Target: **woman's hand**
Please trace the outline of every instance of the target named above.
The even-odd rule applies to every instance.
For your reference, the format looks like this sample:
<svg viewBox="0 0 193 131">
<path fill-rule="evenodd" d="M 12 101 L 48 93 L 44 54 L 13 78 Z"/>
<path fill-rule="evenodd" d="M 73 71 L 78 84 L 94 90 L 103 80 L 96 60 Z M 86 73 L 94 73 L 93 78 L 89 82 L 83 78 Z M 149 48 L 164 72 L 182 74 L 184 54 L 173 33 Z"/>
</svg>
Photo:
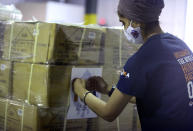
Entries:
<svg viewBox="0 0 193 131">
<path fill-rule="evenodd" d="M 107 84 L 102 77 L 96 76 L 92 76 L 94 77 L 90 77 L 86 82 L 86 89 L 90 91 L 97 91 L 103 94 L 108 94 L 109 90 L 108 92 L 108 85 Z"/>
<path fill-rule="evenodd" d="M 76 78 L 74 80 L 73 78 L 72 84 L 72 88 L 73 92 L 77 95 L 82 99 L 83 99 L 84 95 L 87 90 L 85 88 L 86 86 L 85 85 L 86 83 L 84 79 Z"/>
</svg>

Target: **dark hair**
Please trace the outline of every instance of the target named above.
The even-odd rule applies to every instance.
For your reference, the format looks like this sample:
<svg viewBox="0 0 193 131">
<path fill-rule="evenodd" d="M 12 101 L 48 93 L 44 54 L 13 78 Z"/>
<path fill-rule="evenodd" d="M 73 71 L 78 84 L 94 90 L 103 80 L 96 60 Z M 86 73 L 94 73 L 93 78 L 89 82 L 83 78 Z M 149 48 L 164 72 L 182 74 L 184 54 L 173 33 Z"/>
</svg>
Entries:
<svg viewBox="0 0 193 131">
<path fill-rule="evenodd" d="M 122 17 L 127 18 L 122 14 L 119 12 L 121 11 L 117 11 L 117 13 L 119 17 Z"/>
</svg>

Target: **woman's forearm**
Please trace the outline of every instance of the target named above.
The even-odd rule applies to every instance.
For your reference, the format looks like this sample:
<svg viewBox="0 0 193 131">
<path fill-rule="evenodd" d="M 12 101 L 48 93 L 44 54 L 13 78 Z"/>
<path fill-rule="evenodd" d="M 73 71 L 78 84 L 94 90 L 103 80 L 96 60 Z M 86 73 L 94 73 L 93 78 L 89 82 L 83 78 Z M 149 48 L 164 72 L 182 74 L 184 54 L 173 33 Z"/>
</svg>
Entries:
<svg viewBox="0 0 193 131">
<path fill-rule="evenodd" d="M 104 119 L 111 122 L 112 121 L 118 116 L 129 101 L 130 100 L 132 96 L 131 96 L 124 94 L 117 89 L 116 88 L 112 95 L 109 99 L 108 102 L 106 102 L 98 98 L 90 92 L 84 88 L 85 86 L 85 81 L 81 79 L 79 79 L 75 81 L 74 86 L 74 91 L 92 110 L 93 111 L 98 115 Z"/>
<path fill-rule="evenodd" d="M 90 93 L 86 96 L 85 101 L 85 102 L 89 107 L 90 108 L 98 115 L 104 119 L 110 122 L 114 120 L 115 118 L 113 114 L 110 114 L 110 112 L 107 106 L 107 103 L 104 101 L 98 98 L 94 95 L 91 93 Z"/>
<path fill-rule="evenodd" d="M 106 102 L 98 98 L 94 95 L 92 93 L 88 93 L 85 97 L 85 94 L 89 91 L 83 88 L 79 88 L 79 90 L 77 94 L 80 98 L 82 100 L 89 106 L 90 109 L 91 107 L 92 111 L 93 111 L 98 115 L 104 119 L 108 121 L 112 121 L 113 120 L 109 118 L 109 115 L 106 108 Z"/>
</svg>

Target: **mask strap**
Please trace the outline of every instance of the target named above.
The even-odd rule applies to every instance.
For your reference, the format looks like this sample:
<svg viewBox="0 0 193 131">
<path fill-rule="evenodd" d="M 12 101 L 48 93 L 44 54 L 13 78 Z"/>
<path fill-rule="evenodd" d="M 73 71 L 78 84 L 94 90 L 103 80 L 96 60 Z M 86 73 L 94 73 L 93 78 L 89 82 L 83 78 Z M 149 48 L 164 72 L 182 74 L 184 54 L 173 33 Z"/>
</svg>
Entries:
<svg viewBox="0 0 193 131">
<path fill-rule="evenodd" d="M 131 19 L 129 27 L 130 25 L 132 28 L 132 23 L 133 21 Z"/>
</svg>

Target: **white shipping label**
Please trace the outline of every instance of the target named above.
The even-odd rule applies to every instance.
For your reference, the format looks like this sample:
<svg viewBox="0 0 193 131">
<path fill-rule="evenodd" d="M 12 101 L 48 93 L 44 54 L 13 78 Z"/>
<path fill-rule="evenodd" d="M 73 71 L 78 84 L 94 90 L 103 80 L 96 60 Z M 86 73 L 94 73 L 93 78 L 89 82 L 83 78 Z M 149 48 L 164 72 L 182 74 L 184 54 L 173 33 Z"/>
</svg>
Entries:
<svg viewBox="0 0 193 131">
<path fill-rule="evenodd" d="M 1 64 L 0 66 L 0 70 L 3 71 L 7 68 L 5 64 Z"/>
<path fill-rule="evenodd" d="M 18 109 L 17 112 L 19 116 L 22 116 L 23 114 L 23 110 L 22 109 Z"/>
<path fill-rule="evenodd" d="M 94 32 L 89 32 L 88 38 L 91 39 L 95 39 L 96 37 L 96 33 Z"/>
<path fill-rule="evenodd" d="M 72 88 L 71 87 L 70 98 L 70 105 L 67 116 L 67 119 L 79 119 L 90 118 L 94 118 L 98 116 L 93 112 L 93 111 L 89 109 L 89 107 L 84 104 L 77 95 L 76 95 L 72 92 Z M 73 78 L 78 78 L 87 79 L 92 76 L 102 76 L 102 68 L 73 68 L 72 71 L 71 80 L 75 79 Z M 95 95 L 100 98 L 101 96 L 101 94 L 97 92 L 93 95 Z"/>
</svg>

